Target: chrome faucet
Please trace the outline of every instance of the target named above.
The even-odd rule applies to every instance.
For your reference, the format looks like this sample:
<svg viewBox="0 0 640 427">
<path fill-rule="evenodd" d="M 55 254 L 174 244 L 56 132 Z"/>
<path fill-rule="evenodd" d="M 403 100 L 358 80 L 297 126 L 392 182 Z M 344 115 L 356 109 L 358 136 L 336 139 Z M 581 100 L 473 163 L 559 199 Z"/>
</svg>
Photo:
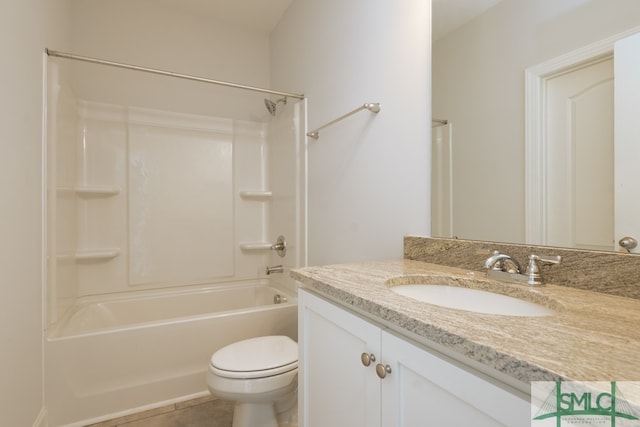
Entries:
<svg viewBox="0 0 640 427">
<path fill-rule="evenodd" d="M 509 273 L 513 273 L 518 274 L 522 271 L 519 263 L 508 255 L 497 252 L 499 251 L 494 251 L 492 255 L 488 258 L 485 261 L 484 267 L 489 270 L 501 271 Z"/>
<path fill-rule="evenodd" d="M 484 266 L 487 270 L 487 276 L 501 280 L 517 283 L 525 283 L 531 286 L 535 286 L 543 284 L 542 276 L 540 270 L 539 264 L 557 264 L 561 262 L 562 256 L 540 256 L 533 254 L 529 255 L 528 265 L 522 275 L 519 263 L 516 260 L 505 254 L 495 251 L 490 257 L 485 260 Z"/>
<path fill-rule="evenodd" d="M 282 265 L 278 265 L 271 267 L 267 266 L 266 271 L 266 275 L 269 275 L 275 273 L 283 273 L 284 269 Z"/>
</svg>

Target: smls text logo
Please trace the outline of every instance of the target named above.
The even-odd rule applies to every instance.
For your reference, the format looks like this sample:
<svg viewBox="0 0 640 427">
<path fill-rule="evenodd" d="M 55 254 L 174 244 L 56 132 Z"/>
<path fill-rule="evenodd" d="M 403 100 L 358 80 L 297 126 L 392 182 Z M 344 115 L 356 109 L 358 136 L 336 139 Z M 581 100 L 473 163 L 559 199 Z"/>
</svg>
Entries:
<svg viewBox="0 0 640 427">
<path fill-rule="evenodd" d="M 630 427 L 640 427 L 640 420 L 637 415 L 638 407 L 634 407 L 625 397 L 620 389 L 623 384 L 629 386 L 631 392 L 637 392 L 640 388 L 640 384 L 631 382 L 618 383 L 614 381 L 605 383 L 599 382 L 536 382 L 532 383 L 532 427 L 554 427 L 577 426 Z"/>
</svg>

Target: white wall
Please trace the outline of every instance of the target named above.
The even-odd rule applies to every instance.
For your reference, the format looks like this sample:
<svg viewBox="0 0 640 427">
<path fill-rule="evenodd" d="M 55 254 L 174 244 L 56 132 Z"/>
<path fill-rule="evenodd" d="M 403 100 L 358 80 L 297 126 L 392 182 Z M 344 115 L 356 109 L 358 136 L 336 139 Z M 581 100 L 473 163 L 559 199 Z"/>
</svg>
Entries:
<svg viewBox="0 0 640 427">
<path fill-rule="evenodd" d="M 42 307 L 41 206 L 42 58 L 45 47 L 52 45 L 68 47 L 67 33 L 69 9 L 66 1 L 25 0 L 0 3 L 0 47 L 3 55 L 0 79 L 3 88 L 0 100 L 0 145 L 2 152 L 0 159 L 0 198 L 2 205 L 0 212 L 0 263 L 2 274 L 0 306 L 0 364 L 2 383 L 0 387 L 0 410 L 3 426 L 29 426 L 42 421 L 38 417 L 42 407 Z"/>
<path fill-rule="evenodd" d="M 404 234 L 428 234 L 430 219 L 429 189 L 430 185 L 430 2 L 422 0 L 407 0 L 400 2 L 361 0 L 295 0 L 271 36 L 272 87 L 305 93 L 308 98 L 308 127 L 313 129 L 350 111 L 366 102 L 381 102 L 382 110 L 377 116 L 365 110 L 321 132 L 319 141 L 308 139 L 308 263 L 318 264 L 401 257 Z"/>
<path fill-rule="evenodd" d="M 73 53 L 136 65 L 260 87 L 269 87 L 269 40 L 266 31 L 239 28 L 211 18 L 161 4 L 151 0 L 109 0 L 74 0 L 72 29 Z M 78 97 L 108 103 L 120 103 L 124 100 L 146 99 L 144 107 L 188 113 L 249 119 L 261 119 L 268 115 L 262 100 L 264 95 L 250 92 L 147 74 L 122 71 L 107 67 L 93 65 L 88 74 L 94 78 L 76 78 L 75 90 Z M 122 81 L 122 86 L 102 88 L 97 78 L 115 76 Z M 165 87 L 161 94 L 156 90 L 158 82 Z"/>
<path fill-rule="evenodd" d="M 527 68 L 633 27 L 640 25 L 640 2 L 632 0 L 505 0 L 486 13 L 454 32 L 436 41 L 433 48 L 433 113 L 435 117 L 451 120 L 453 125 L 454 169 L 454 234 L 461 238 L 523 243 L 525 238 L 524 223 L 524 72 Z"/>
</svg>

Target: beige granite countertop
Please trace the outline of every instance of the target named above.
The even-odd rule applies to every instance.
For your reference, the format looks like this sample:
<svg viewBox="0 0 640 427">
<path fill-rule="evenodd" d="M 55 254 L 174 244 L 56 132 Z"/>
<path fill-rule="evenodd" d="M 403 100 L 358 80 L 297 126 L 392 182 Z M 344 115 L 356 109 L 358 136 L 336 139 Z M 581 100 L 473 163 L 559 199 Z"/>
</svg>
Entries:
<svg viewBox="0 0 640 427">
<path fill-rule="evenodd" d="M 441 346 L 522 382 L 566 380 L 585 381 L 640 381 L 640 300 L 549 284 L 534 288 L 487 279 L 485 273 L 409 260 L 387 261 L 300 268 L 291 271 L 291 276 L 308 288 L 381 321 Z M 391 283 L 419 283 L 425 279 L 436 285 L 438 281 L 466 287 L 486 289 L 538 302 L 555 310 L 555 314 L 543 317 L 523 317 L 485 314 L 446 308 L 417 301 L 389 291 Z M 415 279 L 397 279 L 402 276 L 411 276 Z"/>
</svg>

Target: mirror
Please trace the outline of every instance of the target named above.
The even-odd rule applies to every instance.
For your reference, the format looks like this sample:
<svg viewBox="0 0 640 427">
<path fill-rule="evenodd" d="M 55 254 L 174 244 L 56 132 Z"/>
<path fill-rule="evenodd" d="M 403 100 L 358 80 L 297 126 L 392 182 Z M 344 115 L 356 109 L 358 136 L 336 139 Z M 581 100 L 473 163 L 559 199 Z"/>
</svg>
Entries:
<svg viewBox="0 0 640 427">
<path fill-rule="evenodd" d="M 438 200 L 432 200 L 433 217 L 448 215 L 451 228 L 445 220 L 436 226 L 444 229 L 441 237 L 456 237 L 465 239 L 536 244 L 528 235 L 526 217 L 531 201 L 527 201 L 526 178 L 530 159 L 526 144 L 525 70 L 624 32 L 639 31 L 637 18 L 640 8 L 636 0 L 518 0 L 486 1 L 485 10 L 471 11 L 467 21 L 462 16 L 467 6 L 477 0 L 433 0 L 434 33 L 432 55 L 432 114 L 434 118 L 448 122 L 447 128 L 439 122 L 432 123 L 432 129 L 443 127 L 446 132 L 435 137 L 450 143 L 451 165 L 447 164 L 448 147 L 440 147 L 440 155 L 434 158 L 433 169 L 451 180 L 451 200 L 447 202 L 446 191 L 436 192 Z M 610 250 L 618 250 L 612 235 Z M 599 174 L 598 167 L 588 173 Z M 441 206 L 449 202 L 450 210 Z M 450 21 L 450 27 L 441 27 Z M 457 23 L 451 16 L 460 18 Z"/>
</svg>

